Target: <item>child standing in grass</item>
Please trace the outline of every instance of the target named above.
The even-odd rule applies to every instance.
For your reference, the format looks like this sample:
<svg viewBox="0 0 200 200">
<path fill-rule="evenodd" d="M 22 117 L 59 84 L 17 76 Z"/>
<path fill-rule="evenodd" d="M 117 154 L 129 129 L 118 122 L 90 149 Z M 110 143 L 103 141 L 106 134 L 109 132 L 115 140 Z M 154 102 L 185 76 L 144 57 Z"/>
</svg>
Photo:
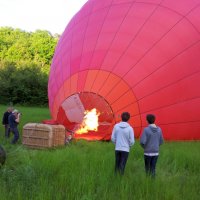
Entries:
<svg viewBox="0 0 200 200">
<path fill-rule="evenodd" d="M 115 145 L 115 172 L 119 172 L 122 176 L 124 173 L 125 167 L 128 157 L 130 148 L 134 143 L 134 133 L 133 128 L 129 125 L 128 120 L 130 119 L 130 115 L 128 112 L 124 112 L 121 116 L 122 122 L 116 124 L 113 129 L 111 139 L 112 141 Z"/>
<path fill-rule="evenodd" d="M 152 175 L 150 176 L 155 177 L 155 173 L 156 165 L 159 154 L 159 146 L 164 142 L 161 128 L 155 125 L 155 116 L 152 114 L 148 114 L 146 117 L 146 119 L 149 125 L 145 128 L 144 129 L 140 139 L 140 143 L 144 150 L 144 156 L 145 170 L 147 175 Z"/>
</svg>

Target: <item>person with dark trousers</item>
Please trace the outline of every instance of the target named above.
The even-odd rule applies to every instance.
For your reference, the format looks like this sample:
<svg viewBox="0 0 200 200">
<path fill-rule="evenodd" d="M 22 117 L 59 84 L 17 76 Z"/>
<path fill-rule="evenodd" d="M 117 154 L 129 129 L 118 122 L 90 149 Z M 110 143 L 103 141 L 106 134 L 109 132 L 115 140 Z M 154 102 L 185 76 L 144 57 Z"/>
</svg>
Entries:
<svg viewBox="0 0 200 200">
<path fill-rule="evenodd" d="M 140 138 L 140 143 L 144 150 L 144 160 L 146 175 L 149 175 L 154 178 L 155 177 L 156 169 L 156 165 L 159 154 L 159 147 L 164 141 L 161 128 L 156 125 L 155 122 L 155 115 L 151 114 L 147 114 L 146 119 L 149 125 L 146 127 L 144 129 Z"/>
<path fill-rule="evenodd" d="M 5 129 L 5 137 L 8 138 L 10 137 L 10 129 L 8 119 L 9 115 L 12 114 L 13 108 L 12 107 L 8 107 L 7 111 L 5 112 L 3 116 L 2 123 L 4 125 Z"/>
<path fill-rule="evenodd" d="M 20 115 L 22 115 L 18 112 L 19 111 L 15 109 L 12 113 L 13 114 L 9 115 L 8 120 L 11 132 L 14 134 L 14 137 L 11 143 L 14 144 L 18 141 L 19 137 L 19 132 L 17 127 L 20 121 Z"/>
<path fill-rule="evenodd" d="M 112 141 L 115 145 L 115 172 L 120 174 L 123 175 L 128 157 L 130 149 L 130 148 L 134 143 L 135 142 L 134 137 L 134 131 L 133 129 L 128 122 L 130 118 L 130 114 L 127 112 L 123 112 L 121 115 L 121 117 L 122 121 L 116 124 L 113 129 L 111 139 Z"/>
</svg>

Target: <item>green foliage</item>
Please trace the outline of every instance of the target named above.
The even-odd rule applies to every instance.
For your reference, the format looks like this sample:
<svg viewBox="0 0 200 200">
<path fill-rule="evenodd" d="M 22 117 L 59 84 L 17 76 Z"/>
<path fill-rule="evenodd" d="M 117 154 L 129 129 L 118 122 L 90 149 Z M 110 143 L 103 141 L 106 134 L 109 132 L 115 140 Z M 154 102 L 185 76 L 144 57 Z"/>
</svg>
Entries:
<svg viewBox="0 0 200 200">
<path fill-rule="evenodd" d="M 47 97 L 47 93 L 48 75 L 51 62 L 54 52 L 55 47 L 57 43 L 59 37 L 58 35 L 54 37 L 47 31 L 38 30 L 35 32 L 26 32 L 19 29 L 14 29 L 10 27 L 1 27 L 0 30 L 0 89 L 1 87 L 0 96 L 0 103 L 6 103 L 10 102 L 14 103 L 36 105 L 46 105 L 48 100 Z"/>
<path fill-rule="evenodd" d="M 30 39 L 31 43 L 30 50 L 32 54 L 33 56 L 34 54 L 34 61 L 41 63 L 43 67 L 46 64 L 50 64 L 50 62 L 53 56 L 55 46 L 57 42 L 57 40 L 52 37 L 50 33 L 46 31 L 41 31 L 39 30 L 34 33 L 33 32 Z"/>
<path fill-rule="evenodd" d="M 17 64 L 8 62 L 4 63 L 0 62 L 0 85 L 1 89 L 0 92 L 1 100 L 0 98 L 0 103 L 6 103 L 11 102 L 15 104 L 18 103 L 22 104 L 37 105 L 47 105 L 48 101 L 47 94 L 47 88 L 48 76 L 46 73 L 42 72 L 40 67 L 38 65 L 31 63 L 21 63 L 20 68 L 15 65 Z"/>
<path fill-rule="evenodd" d="M 31 61 L 41 65 L 41 67 L 45 66 L 46 65 L 50 65 L 53 56 L 54 50 L 58 40 L 58 36 L 54 37 L 47 31 L 37 30 L 39 31 L 28 33 L 30 32 L 26 32 L 19 29 L 15 29 L 8 27 L 1 27 L 0 30 L 0 60 L 6 60 L 14 62 L 27 61 Z"/>
</svg>

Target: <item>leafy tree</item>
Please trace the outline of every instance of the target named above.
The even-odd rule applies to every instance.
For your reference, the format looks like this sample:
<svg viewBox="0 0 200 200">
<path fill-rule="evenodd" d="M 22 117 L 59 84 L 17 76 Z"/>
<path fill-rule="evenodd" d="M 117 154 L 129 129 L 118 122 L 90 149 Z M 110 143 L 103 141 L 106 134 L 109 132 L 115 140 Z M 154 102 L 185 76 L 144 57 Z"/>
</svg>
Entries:
<svg viewBox="0 0 200 200">
<path fill-rule="evenodd" d="M 44 73 L 42 73 L 40 67 L 34 64 L 29 63 L 25 63 L 19 68 L 17 68 L 16 64 L 7 62 L 5 63 L 1 63 L 0 68 L 0 87 L 2 88 L 0 91 L 0 103 L 6 103 L 11 102 L 15 104 L 17 103 L 21 104 L 38 105 L 47 105 L 48 100 L 47 95 L 47 89 L 48 75 Z"/>
<path fill-rule="evenodd" d="M 31 61 L 33 62 L 41 65 L 41 67 L 47 67 L 44 65 L 46 65 L 50 66 L 52 58 L 54 53 L 55 47 L 58 41 L 58 35 L 55 36 L 55 37 L 50 34 L 50 32 L 46 31 L 38 30 L 35 32 L 31 32 L 31 33 L 23 31 L 19 29 L 15 29 L 8 27 L 4 27 L 0 28 L 0 60 L 4 60 L 17 62 L 22 61 Z"/>
<path fill-rule="evenodd" d="M 0 94 L 0 103 L 12 102 L 10 101 L 12 101 L 10 93 L 11 94 L 12 94 L 12 90 L 14 90 L 10 87 L 12 80 L 12 79 L 10 75 L 11 74 L 13 74 L 15 72 L 16 68 L 14 63 L 6 63 L 8 62 L 4 63 L 0 62 L 0 89 L 1 87 Z"/>
<path fill-rule="evenodd" d="M 31 35 L 31 44 L 30 48 L 33 55 L 34 53 L 34 60 L 37 62 L 43 63 L 42 64 L 43 67 L 46 64 L 50 64 L 54 53 L 54 49 L 57 42 L 57 40 L 52 40 L 52 36 L 49 32 L 45 31 L 41 31 L 39 30 L 37 31 Z"/>
<path fill-rule="evenodd" d="M 48 75 L 52 58 L 53 58 L 54 50 L 59 38 L 59 35 L 52 36 L 50 32 L 46 31 L 38 30 L 34 32 L 26 32 L 19 29 L 14 29 L 10 27 L 0 27 L 0 89 L 0 103 L 7 103 L 11 102 L 15 104 L 18 103 L 22 104 L 41 105 L 46 105 L 48 101 L 47 94 Z"/>
<path fill-rule="evenodd" d="M 30 46 L 29 37 L 30 39 L 30 34 L 19 29 L 14 29 L 7 27 L 3 27 L 5 28 L 0 28 L 0 39 L 1 37 L 0 44 L 0 56 L 1 60 L 3 59 L 13 61 L 18 61 L 24 59 L 31 59 L 31 57 L 26 55 L 28 55 L 28 47 Z"/>
</svg>

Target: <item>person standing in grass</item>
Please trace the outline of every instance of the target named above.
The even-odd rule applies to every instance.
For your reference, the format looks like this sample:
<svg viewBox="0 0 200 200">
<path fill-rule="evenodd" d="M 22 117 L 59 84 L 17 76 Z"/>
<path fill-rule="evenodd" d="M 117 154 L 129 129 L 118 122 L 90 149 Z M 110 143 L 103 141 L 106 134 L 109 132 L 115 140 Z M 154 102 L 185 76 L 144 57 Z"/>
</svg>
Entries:
<svg viewBox="0 0 200 200">
<path fill-rule="evenodd" d="M 8 138 L 9 138 L 10 134 L 10 129 L 9 125 L 8 120 L 9 115 L 12 114 L 13 108 L 12 107 L 8 107 L 6 112 L 5 112 L 3 116 L 2 123 L 4 125 L 5 129 L 5 137 Z"/>
<path fill-rule="evenodd" d="M 147 175 L 152 175 L 150 176 L 155 177 L 156 165 L 159 154 L 159 147 L 164 141 L 161 128 L 156 125 L 155 122 L 155 115 L 151 114 L 147 114 L 146 119 L 149 125 L 146 127 L 144 129 L 140 138 L 140 143 L 144 150 L 144 156 L 145 170 Z"/>
<path fill-rule="evenodd" d="M 20 117 L 21 113 L 19 113 L 19 111 L 15 109 L 12 113 L 13 114 L 9 115 L 8 120 L 11 132 L 13 132 L 14 136 L 14 137 L 11 143 L 14 144 L 18 141 L 19 137 L 18 125 L 20 121 Z"/>
<path fill-rule="evenodd" d="M 111 139 L 112 141 L 115 145 L 115 170 L 116 174 L 118 172 L 122 175 L 123 175 L 128 157 L 130 149 L 130 148 L 134 143 L 135 142 L 134 137 L 134 131 L 132 127 L 130 126 L 128 122 L 130 118 L 130 114 L 127 112 L 123 112 L 121 115 L 121 117 L 122 121 L 116 124 L 113 129 Z"/>
</svg>

